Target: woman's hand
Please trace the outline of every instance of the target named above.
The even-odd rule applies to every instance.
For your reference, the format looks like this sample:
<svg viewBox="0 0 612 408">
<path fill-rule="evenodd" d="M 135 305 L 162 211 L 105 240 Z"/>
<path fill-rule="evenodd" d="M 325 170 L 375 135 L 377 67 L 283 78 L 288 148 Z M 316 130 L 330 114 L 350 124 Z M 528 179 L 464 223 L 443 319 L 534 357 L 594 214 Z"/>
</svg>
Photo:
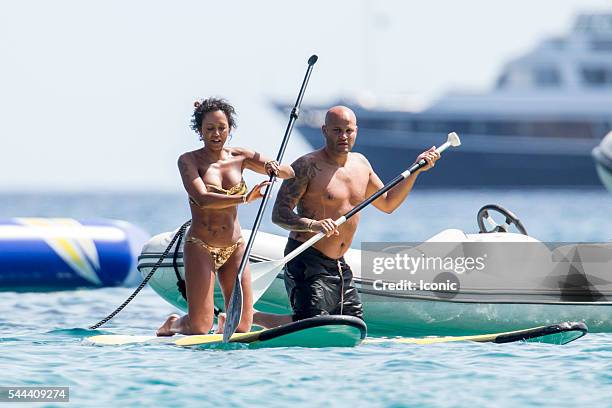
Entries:
<svg viewBox="0 0 612 408">
<path fill-rule="evenodd" d="M 269 185 L 271 183 L 268 181 L 264 181 L 260 183 L 256 185 L 255 185 L 249 193 L 247 193 L 245 202 L 250 203 L 258 199 L 261 199 L 264 195 L 261 190 L 265 187 Z"/>
</svg>

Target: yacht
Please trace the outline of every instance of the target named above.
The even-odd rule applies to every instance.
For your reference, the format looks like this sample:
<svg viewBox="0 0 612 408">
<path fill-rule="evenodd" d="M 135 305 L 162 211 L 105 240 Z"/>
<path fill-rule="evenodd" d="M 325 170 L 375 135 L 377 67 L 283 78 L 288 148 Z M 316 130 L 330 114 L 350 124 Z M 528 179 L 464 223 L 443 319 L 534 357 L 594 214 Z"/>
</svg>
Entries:
<svg viewBox="0 0 612 408">
<path fill-rule="evenodd" d="M 612 131 L 605 136 L 600 145 L 593 149 L 592 154 L 596 164 L 597 172 L 602 182 L 611 193 L 612 191 Z"/>
<path fill-rule="evenodd" d="M 492 90 L 486 93 L 448 93 L 419 110 L 386 107 L 343 100 L 324 106 L 304 106 L 296 126 L 307 141 L 316 149 L 323 145 L 321 129 L 327 107 L 337 104 L 347 105 L 355 111 L 358 119 L 359 133 L 354 150 L 366 155 L 383 181 L 388 181 L 404 170 L 421 151 L 445 139 L 447 132 L 456 131 L 464 144 L 445 156 L 420 185 L 446 188 L 455 187 L 602 187 L 590 154 L 612 128 L 612 13 L 592 13 L 577 16 L 572 31 L 564 37 L 546 39 L 525 55 L 506 63 Z M 276 104 L 277 108 L 288 111 L 288 104 Z"/>
</svg>

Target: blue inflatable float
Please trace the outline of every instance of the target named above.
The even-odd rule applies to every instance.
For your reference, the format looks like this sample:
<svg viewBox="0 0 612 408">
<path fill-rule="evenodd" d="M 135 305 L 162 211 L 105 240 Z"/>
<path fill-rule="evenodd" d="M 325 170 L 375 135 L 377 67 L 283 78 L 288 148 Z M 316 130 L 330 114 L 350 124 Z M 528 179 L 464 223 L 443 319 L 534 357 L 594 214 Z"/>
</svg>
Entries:
<svg viewBox="0 0 612 408">
<path fill-rule="evenodd" d="M 99 219 L 93 220 L 77 220 L 65 218 L 14 218 L 0 220 L 0 290 L 42 290 L 67 289 L 83 287 L 134 286 L 140 281 L 140 275 L 135 268 L 138 256 L 149 235 L 140 229 L 125 221 Z"/>
</svg>

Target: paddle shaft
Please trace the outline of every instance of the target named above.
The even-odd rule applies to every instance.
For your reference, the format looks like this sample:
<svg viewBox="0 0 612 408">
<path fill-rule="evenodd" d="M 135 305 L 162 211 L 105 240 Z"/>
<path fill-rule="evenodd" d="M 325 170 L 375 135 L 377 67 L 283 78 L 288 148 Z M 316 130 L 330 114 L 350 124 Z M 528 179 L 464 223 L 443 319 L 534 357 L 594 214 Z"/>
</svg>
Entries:
<svg viewBox="0 0 612 408">
<path fill-rule="evenodd" d="M 239 322 L 242 310 L 241 281 L 243 272 L 246 267 L 254 240 L 258 230 L 276 178 L 274 175 L 270 175 L 269 181 L 270 183 L 266 189 L 260 205 L 239 267 L 237 276 L 229 303 L 226 324 L 224 328 L 224 342 L 228 341 L 231 336 L 235 331 Z M 291 112 L 289 121 L 278 153 L 276 159 L 277 162 L 281 163 L 292 131 L 295 123 L 299 115 L 299 111 L 306 88 L 314 66 L 318 58 L 315 54 L 308 59 L 308 67 L 297 98 L 294 106 Z M 237 313 L 239 321 L 232 321 Z M 240 295 L 238 300 L 238 294 Z"/>
<path fill-rule="evenodd" d="M 399 183 L 404 180 L 416 171 L 426 165 L 426 161 L 422 159 L 417 163 L 413 164 L 410 168 L 400 174 L 376 192 L 341 217 L 334 221 L 337 226 L 342 224 L 352 217 Z M 280 260 L 277 264 L 286 264 L 306 250 L 324 237 L 326 233 L 320 232 L 315 235 L 306 241 L 293 251 Z M 448 140 L 438 148 L 435 150 L 439 153 L 442 153 L 452 145 Z"/>
<path fill-rule="evenodd" d="M 246 266 L 251 249 L 254 242 L 254 239 L 259 228 L 265 209 L 270 197 L 273 185 L 276 180 L 275 176 L 271 175 L 269 179 L 270 184 L 266 189 L 252 228 L 250 236 L 246 246 L 244 254 L 239 267 L 238 279 L 240 279 L 243 272 Z M 282 143 L 276 158 L 276 161 L 280 163 L 283 157 L 291 134 L 295 123 L 299 115 L 299 110 L 314 64 L 309 64 L 298 97 L 290 115 L 290 119 L 287 126 Z"/>
</svg>

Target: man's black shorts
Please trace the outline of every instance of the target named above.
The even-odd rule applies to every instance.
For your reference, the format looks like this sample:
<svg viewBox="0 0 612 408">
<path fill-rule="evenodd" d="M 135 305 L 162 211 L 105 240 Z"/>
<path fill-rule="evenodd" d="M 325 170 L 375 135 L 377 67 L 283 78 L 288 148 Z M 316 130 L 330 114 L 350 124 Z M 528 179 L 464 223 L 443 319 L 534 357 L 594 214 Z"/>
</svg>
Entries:
<svg viewBox="0 0 612 408">
<path fill-rule="evenodd" d="M 316 249 L 310 247 L 287 264 L 284 269 L 285 284 L 292 308 L 294 321 L 320 315 L 350 315 L 363 319 L 362 304 L 357 290 L 354 285 L 352 271 L 343 258 L 333 259 L 328 257 Z M 285 256 L 303 243 L 302 242 L 289 238 L 285 250 Z"/>
</svg>

